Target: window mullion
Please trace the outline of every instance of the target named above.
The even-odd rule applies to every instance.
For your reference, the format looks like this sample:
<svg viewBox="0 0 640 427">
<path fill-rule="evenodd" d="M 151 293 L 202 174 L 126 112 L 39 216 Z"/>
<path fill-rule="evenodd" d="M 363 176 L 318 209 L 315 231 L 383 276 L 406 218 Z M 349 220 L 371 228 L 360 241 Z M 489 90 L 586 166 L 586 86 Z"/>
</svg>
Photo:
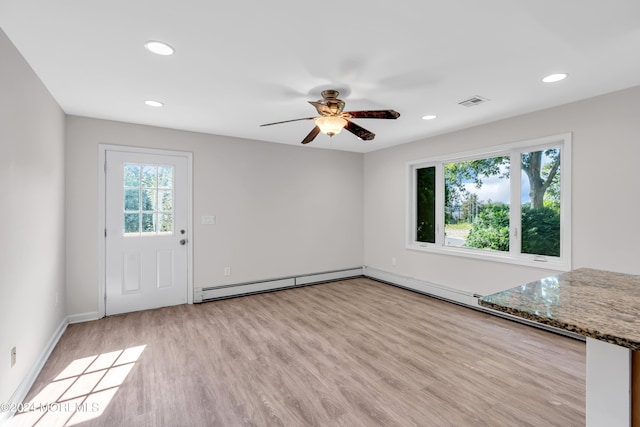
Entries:
<svg viewBox="0 0 640 427">
<path fill-rule="evenodd" d="M 566 264 L 570 265 L 571 261 L 571 229 L 572 225 L 571 206 L 571 180 L 572 176 L 571 167 L 571 134 L 566 139 L 561 149 L 560 157 L 561 161 L 560 165 L 561 169 L 561 173 L 560 184 L 561 188 L 560 193 L 560 204 L 561 208 L 560 212 L 561 224 L 561 258 Z"/>
<path fill-rule="evenodd" d="M 414 244 L 417 240 L 417 206 L 418 202 L 417 187 L 417 179 L 418 167 L 413 165 L 408 176 L 409 180 L 407 184 L 409 188 L 409 193 L 407 197 L 410 202 L 411 209 L 410 207 L 407 217 L 408 231 L 408 239 L 407 243 Z"/>
<path fill-rule="evenodd" d="M 440 162 L 435 164 L 436 168 L 436 235 L 435 244 L 440 247 L 444 246 L 445 236 L 445 195 L 444 172 L 444 163 Z"/>
<path fill-rule="evenodd" d="M 511 255 L 519 256 L 521 252 L 521 235 L 522 231 L 521 222 L 521 166 L 521 151 L 510 151 L 510 205 L 509 214 L 510 234 L 509 251 Z"/>
</svg>

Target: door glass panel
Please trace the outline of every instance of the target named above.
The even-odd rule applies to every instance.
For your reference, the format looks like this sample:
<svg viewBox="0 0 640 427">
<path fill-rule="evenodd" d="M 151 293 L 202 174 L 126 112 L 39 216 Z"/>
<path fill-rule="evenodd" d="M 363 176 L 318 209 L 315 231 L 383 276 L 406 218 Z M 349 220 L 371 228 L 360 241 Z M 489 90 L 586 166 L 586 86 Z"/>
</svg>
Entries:
<svg viewBox="0 0 640 427">
<path fill-rule="evenodd" d="M 139 189 L 124 189 L 124 211 L 137 211 L 139 207 Z"/>
<path fill-rule="evenodd" d="M 158 166 L 158 188 L 173 188 L 173 168 L 166 166 Z"/>
<path fill-rule="evenodd" d="M 167 234 L 173 234 L 174 228 L 173 222 L 174 218 L 173 205 L 174 195 L 173 191 L 174 183 L 173 179 L 174 175 L 173 166 L 157 165 L 146 165 L 125 163 L 124 167 L 123 210 L 123 232 L 125 236 L 131 236 Z"/>
<path fill-rule="evenodd" d="M 149 188 L 155 188 L 157 185 L 157 166 L 146 165 L 142 165 L 142 187 Z"/>
<path fill-rule="evenodd" d="M 156 231 L 156 227 L 155 214 L 153 213 L 143 213 L 142 216 L 142 233 L 147 233 L 151 232 L 152 233 Z"/>
<path fill-rule="evenodd" d="M 140 218 L 138 213 L 125 213 L 124 218 L 124 231 L 125 235 L 133 233 L 138 234 L 140 229 Z"/>
<path fill-rule="evenodd" d="M 132 164 L 124 164 L 124 184 L 125 188 L 129 187 L 139 188 L 140 182 L 140 165 Z"/>
<path fill-rule="evenodd" d="M 156 190 L 152 189 L 142 189 L 142 211 L 156 211 Z"/>
<path fill-rule="evenodd" d="M 173 215 L 170 213 L 161 213 L 163 214 L 159 214 L 160 221 L 159 228 L 159 232 L 164 234 L 173 232 Z"/>
<path fill-rule="evenodd" d="M 159 205 L 157 210 L 165 212 L 172 212 L 173 208 L 173 190 L 160 190 L 158 193 L 158 199 Z"/>
</svg>

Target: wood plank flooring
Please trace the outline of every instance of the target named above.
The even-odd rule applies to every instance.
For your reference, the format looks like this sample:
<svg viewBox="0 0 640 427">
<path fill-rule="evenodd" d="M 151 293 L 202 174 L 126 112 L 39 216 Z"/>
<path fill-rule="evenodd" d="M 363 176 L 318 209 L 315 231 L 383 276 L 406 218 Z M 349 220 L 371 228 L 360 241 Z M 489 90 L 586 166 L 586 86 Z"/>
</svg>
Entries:
<svg viewBox="0 0 640 427">
<path fill-rule="evenodd" d="M 362 278 L 195 305 L 185 305 L 127 314 L 69 326 L 50 357 L 25 402 L 57 402 L 48 411 L 31 409 L 14 418 L 14 425 L 149 426 L 569 426 L 585 425 L 585 343 Z M 63 411 L 65 401 L 76 405 Z"/>
</svg>

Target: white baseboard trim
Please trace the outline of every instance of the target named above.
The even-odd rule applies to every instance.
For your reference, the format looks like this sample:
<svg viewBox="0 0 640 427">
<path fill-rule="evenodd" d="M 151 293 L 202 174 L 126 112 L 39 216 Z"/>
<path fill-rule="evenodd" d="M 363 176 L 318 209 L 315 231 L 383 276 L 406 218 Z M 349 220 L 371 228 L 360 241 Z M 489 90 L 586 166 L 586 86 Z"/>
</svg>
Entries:
<svg viewBox="0 0 640 427">
<path fill-rule="evenodd" d="M 205 289 L 196 290 L 194 300 L 194 302 L 204 302 L 217 299 L 226 298 L 234 296 L 245 295 L 280 289 L 290 288 L 295 286 L 295 282 L 293 278 L 287 279 L 280 279 L 248 283 L 244 283 Z"/>
<path fill-rule="evenodd" d="M 299 275 L 294 278 L 296 286 L 300 286 L 304 285 L 335 281 L 350 278 L 363 276 L 363 267 L 359 267 L 355 268 L 321 273 L 316 273 L 305 275 Z"/>
<path fill-rule="evenodd" d="M 23 402 L 53 350 L 66 329 L 68 323 L 68 317 L 65 317 L 55 331 L 38 358 L 21 382 L 7 403 L 9 407 L 16 408 Z M 14 411 L 5 411 L 0 413 L 0 425 L 2 425 L 14 416 Z"/>
<path fill-rule="evenodd" d="M 79 323 L 96 320 L 100 319 L 101 317 L 98 312 L 90 312 L 86 313 L 82 313 L 80 314 L 71 315 L 67 317 L 68 323 L 69 324 Z"/>
<path fill-rule="evenodd" d="M 364 268 L 364 276 L 395 286 L 407 289 L 450 302 L 500 317 L 520 323 L 583 341 L 585 341 L 585 337 L 568 331 L 539 323 L 498 311 L 483 307 L 478 304 L 478 295 L 465 291 L 452 288 L 442 285 L 436 284 L 374 268 L 365 266 Z"/>
<path fill-rule="evenodd" d="M 338 280 L 363 276 L 363 267 L 357 267 L 348 269 L 302 275 L 252 282 L 234 284 L 195 289 L 194 303 L 199 303 L 213 300 L 277 290 L 285 289 Z"/>
</svg>

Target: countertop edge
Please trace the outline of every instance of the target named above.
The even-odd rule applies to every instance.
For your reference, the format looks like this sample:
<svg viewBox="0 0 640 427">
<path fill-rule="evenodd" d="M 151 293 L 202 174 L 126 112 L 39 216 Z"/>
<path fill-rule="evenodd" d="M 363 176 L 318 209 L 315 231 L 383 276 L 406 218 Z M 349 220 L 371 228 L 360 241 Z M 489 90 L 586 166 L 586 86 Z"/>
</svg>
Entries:
<svg viewBox="0 0 640 427">
<path fill-rule="evenodd" d="M 479 298 L 478 302 L 481 306 L 502 312 L 538 323 L 548 325 L 560 329 L 572 332 L 576 334 L 606 342 L 616 345 L 628 348 L 635 351 L 640 351 L 640 342 L 629 340 L 619 337 L 600 333 L 599 331 L 581 327 L 577 325 L 557 321 L 548 317 L 538 315 L 517 309 L 496 304 Z"/>
</svg>

